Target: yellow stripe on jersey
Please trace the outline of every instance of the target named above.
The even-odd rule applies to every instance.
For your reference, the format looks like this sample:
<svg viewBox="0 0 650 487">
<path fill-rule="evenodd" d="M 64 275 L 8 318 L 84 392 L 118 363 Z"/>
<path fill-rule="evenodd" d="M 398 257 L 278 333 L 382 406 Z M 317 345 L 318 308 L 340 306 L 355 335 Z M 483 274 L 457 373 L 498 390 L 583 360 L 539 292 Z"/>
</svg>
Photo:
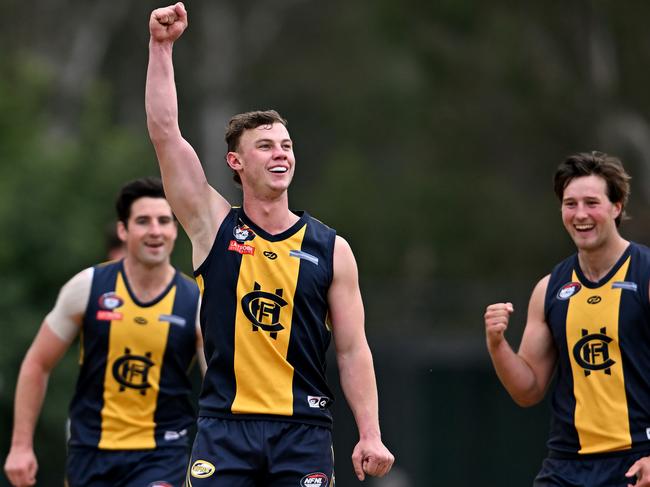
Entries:
<svg viewBox="0 0 650 487">
<path fill-rule="evenodd" d="M 199 275 L 198 274 L 195 279 L 200 292 L 200 295 L 203 296 L 205 286 L 203 276 Z"/>
<path fill-rule="evenodd" d="M 612 282 L 624 280 L 630 261 L 629 257 L 615 275 L 604 285 L 596 289 L 584 288 L 571 298 L 567 311 L 566 330 L 568 350 L 571 363 L 576 404 L 574 423 L 578 434 L 581 447 L 578 453 L 585 454 L 600 452 L 623 450 L 631 448 L 631 443 L 625 386 L 619 341 L 619 311 L 622 288 L 612 289 Z M 574 282 L 578 281 L 575 271 L 572 278 Z"/>
<path fill-rule="evenodd" d="M 250 413 L 284 415 L 289 416 L 293 414 L 293 366 L 286 360 L 291 331 L 294 299 L 301 259 L 290 256 L 290 250 L 300 250 L 306 229 L 306 225 L 293 236 L 280 242 L 268 242 L 258 235 L 252 243 L 256 249 L 254 255 L 243 255 L 237 286 L 237 307 L 235 329 L 234 369 L 236 384 L 236 393 L 231 409 L 233 413 Z"/>
<path fill-rule="evenodd" d="M 175 287 L 159 302 L 152 306 L 143 308 L 133 302 L 126 287 L 121 272 L 117 278 L 115 293 L 124 300 L 124 305 L 114 311 L 122 314 L 122 319 L 112 321 L 110 326 L 109 347 L 104 384 L 104 406 L 101 412 L 102 422 L 102 433 L 98 448 L 103 449 L 147 449 L 156 447 L 154 435 L 155 426 L 154 419 L 159 388 L 161 370 L 170 324 L 157 320 L 161 314 L 171 314 L 176 292 Z M 150 327 L 163 327 L 154 333 Z"/>
</svg>

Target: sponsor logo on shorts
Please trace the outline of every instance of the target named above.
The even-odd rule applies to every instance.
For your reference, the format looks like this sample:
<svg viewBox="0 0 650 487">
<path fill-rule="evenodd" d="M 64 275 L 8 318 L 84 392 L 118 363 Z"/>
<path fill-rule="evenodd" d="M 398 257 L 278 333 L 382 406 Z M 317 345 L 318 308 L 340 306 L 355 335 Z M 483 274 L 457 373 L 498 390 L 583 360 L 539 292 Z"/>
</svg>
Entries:
<svg viewBox="0 0 650 487">
<path fill-rule="evenodd" d="M 327 487 L 329 480 L 325 474 L 321 472 L 316 472 L 305 475 L 301 480 L 299 485 L 302 487 Z"/>
<path fill-rule="evenodd" d="M 570 298 L 574 295 L 578 293 L 582 287 L 580 283 L 576 282 L 571 282 L 566 284 L 559 290 L 557 294 L 557 298 L 561 300 L 566 300 Z"/>
<path fill-rule="evenodd" d="M 164 436 L 164 440 L 167 441 L 174 441 L 179 439 L 187 435 L 187 431 L 188 430 L 184 429 L 183 430 L 176 432 L 178 431 L 165 431 Z"/>
<path fill-rule="evenodd" d="M 316 408 L 323 409 L 327 407 L 330 402 L 330 398 L 323 396 L 308 396 L 307 399 L 308 399 L 308 403 L 310 408 Z"/>
<path fill-rule="evenodd" d="M 124 300 L 120 297 L 114 292 L 107 292 L 100 296 L 99 301 L 99 306 L 104 309 L 108 310 L 112 310 L 120 307 L 124 304 Z"/>
<path fill-rule="evenodd" d="M 215 471 L 215 466 L 211 463 L 205 460 L 196 460 L 193 464 L 190 470 L 191 476 L 197 478 L 206 478 L 211 476 Z"/>
<path fill-rule="evenodd" d="M 256 248 L 251 245 L 237 242 L 236 240 L 231 240 L 229 244 L 228 250 L 240 253 L 242 255 L 254 255 L 255 249 Z"/>
<path fill-rule="evenodd" d="M 164 481 L 155 481 L 151 483 L 146 487 L 173 487 L 172 484 L 169 483 Z"/>
<path fill-rule="evenodd" d="M 96 316 L 97 320 L 108 321 L 118 320 L 122 320 L 123 318 L 123 314 L 118 312 L 103 310 L 98 310 Z"/>
</svg>

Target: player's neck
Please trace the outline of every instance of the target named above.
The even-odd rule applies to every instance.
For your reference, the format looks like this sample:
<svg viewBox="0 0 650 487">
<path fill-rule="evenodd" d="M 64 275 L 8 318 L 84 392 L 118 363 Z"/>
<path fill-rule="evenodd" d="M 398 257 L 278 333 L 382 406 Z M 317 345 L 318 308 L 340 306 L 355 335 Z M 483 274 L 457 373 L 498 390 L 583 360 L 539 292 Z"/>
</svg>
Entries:
<svg viewBox="0 0 650 487">
<path fill-rule="evenodd" d="M 124 260 L 124 268 L 129 285 L 132 292 L 139 301 L 144 302 L 148 302 L 158 297 L 167 287 L 175 275 L 175 270 L 169 262 L 156 265 L 147 265 L 127 256 Z"/>
<path fill-rule="evenodd" d="M 259 227 L 271 235 L 276 235 L 285 231 L 298 221 L 299 217 L 288 209 L 288 198 L 286 192 L 281 197 L 272 200 L 255 198 L 250 196 L 245 197 L 243 203 L 243 208 L 246 215 Z"/>
<path fill-rule="evenodd" d="M 597 282 L 607 275 L 608 273 L 618 261 L 629 245 L 628 241 L 619 236 L 610 243 L 595 249 L 580 249 L 578 252 L 578 258 L 581 270 L 587 279 L 592 282 Z"/>
</svg>

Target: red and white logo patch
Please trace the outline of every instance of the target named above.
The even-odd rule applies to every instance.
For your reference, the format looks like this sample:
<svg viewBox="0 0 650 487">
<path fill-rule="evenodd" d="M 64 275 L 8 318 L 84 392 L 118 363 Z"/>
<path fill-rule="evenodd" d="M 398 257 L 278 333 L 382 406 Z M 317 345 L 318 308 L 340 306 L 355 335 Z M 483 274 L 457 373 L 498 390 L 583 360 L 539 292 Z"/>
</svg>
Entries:
<svg viewBox="0 0 650 487">
<path fill-rule="evenodd" d="M 582 286 L 579 282 L 571 282 L 566 284 L 559 290 L 557 294 L 557 298 L 561 300 L 566 300 L 574 295 L 579 292 Z"/>
<path fill-rule="evenodd" d="M 231 251 L 237 252 L 243 255 L 247 254 L 250 255 L 254 255 L 255 249 L 252 245 L 240 243 L 235 240 L 231 240 L 229 244 L 228 250 Z"/>
<path fill-rule="evenodd" d="M 98 320 L 109 321 L 118 320 L 122 320 L 123 318 L 123 314 L 118 312 L 103 310 L 98 310 L 97 313 L 96 317 Z"/>
<path fill-rule="evenodd" d="M 329 480 L 325 474 L 321 472 L 314 472 L 307 475 L 301 479 L 300 484 L 301 487 L 327 487 Z"/>
</svg>

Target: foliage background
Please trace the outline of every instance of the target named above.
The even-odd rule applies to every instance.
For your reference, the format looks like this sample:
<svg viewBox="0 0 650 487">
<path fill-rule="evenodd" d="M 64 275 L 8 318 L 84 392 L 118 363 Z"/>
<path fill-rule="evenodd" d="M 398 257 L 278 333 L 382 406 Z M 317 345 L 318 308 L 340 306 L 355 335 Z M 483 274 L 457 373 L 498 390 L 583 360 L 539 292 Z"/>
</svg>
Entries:
<svg viewBox="0 0 650 487">
<path fill-rule="evenodd" d="M 369 336 L 377 367 L 384 439 L 397 456 L 395 471 L 385 479 L 368 481 L 372 486 L 401 487 L 416 485 L 525 485 L 531 482 L 543 457 L 548 413 L 545 405 L 519 410 L 497 384 L 483 345 L 482 314 L 486 303 L 511 299 L 517 308 L 509 336 L 515 345 L 520 336 L 530 289 L 557 261 L 574 250 L 562 228 L 550 181 L 555 166 L 569 153 L 598 149 L 621 156 L 634 179 L 629 221 L 622 228 L 626 237 L 646 243 L 650 192 L 649 61 L 648 2 L 591 0 L 535 2 L 405 1 L 222 0 L 210 2 L 187 1 L 191 26 L 174 50 L 183 132 L 199 151 L 211 183 L 235 204 L 239 197 L 224 164 L 223 128 L 230 114 L 256 108 L 276 108 L 289 119 L 299 161 L 290 204 L 325 220 L 351 242 L 360 267 Z M 21 359 L 62 283 L 82 268 L 104 259 L 104 227 L 113 220 L 113 195 L 124 180 L 157 172 L 155 157 L 146 134 L 143 95 L 147 58 L 148 14 L 157 4 L 149 0 L 4 0 L 0 57 L 0 306 L 2 337 L 0 352 L 0 453 L 7 454 L 10 438 L 13 391 Z M 77 369 L 73 350 L 54 373 L 35 440 L 41 465 L 38 485 L 60 485 L 64 461 L 63 424 Z M 355 440 L 353 423 L 339 391 L 336 413 L 337 477 L 341 486 L 355 485 L 348 458 Z M 188 241 L 180 237 L 175 264 L 191 273 Z"/>
</svg>

